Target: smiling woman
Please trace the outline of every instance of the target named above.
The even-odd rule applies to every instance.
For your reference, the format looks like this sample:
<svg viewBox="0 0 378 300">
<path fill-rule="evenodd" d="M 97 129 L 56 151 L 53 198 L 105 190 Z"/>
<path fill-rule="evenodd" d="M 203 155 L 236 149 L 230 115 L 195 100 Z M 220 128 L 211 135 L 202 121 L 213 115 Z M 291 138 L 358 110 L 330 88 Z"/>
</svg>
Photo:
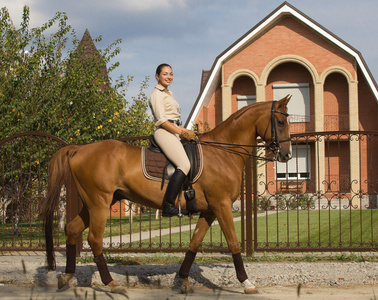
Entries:
<svg viewBox="0 0 378 300">
<path fill-rule="evenodd" d="M 154 90 L 151 94 L 149 102 L 154 118 L 156 128 L 154 136 L 156 142 L 170 161 L 177 167 L 169 182 L 166 192 L 164 196 L 162 217 L 170 217 L 179 214 L 179 210 L 174 205 L 176 197 L 180 191 L 183 184 L 190 170 L 190 163 L 187 155 L 181 142 L 181 138 L 188 140 L 194 140 L 196 135 L 193 131 L 180 127 L 180 106 L 173 97 L 172 93 L 167 89 L 173 80 L 173 74 L 171 66 L 164 63 L 157 67 L 155 76 L 158 82 Z M 182 214 L 188 214 L 189 212 L 183 210 Z"/>
</svg>

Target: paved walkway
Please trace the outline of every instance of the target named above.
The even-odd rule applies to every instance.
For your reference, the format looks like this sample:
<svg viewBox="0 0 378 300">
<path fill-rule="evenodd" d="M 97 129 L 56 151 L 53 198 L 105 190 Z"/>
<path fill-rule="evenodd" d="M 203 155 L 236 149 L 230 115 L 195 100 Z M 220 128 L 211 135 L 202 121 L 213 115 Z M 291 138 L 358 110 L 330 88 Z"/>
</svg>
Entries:
<svg viewBox="0 0 378 300">
<path fill-rule="evenodd" d="M 182 232 L 190 231 L 195 229 L 196 223 L 190 225 L 186 225 L 170 228 L 156 230 L 140 232 L 132 234 L 127 234 L 125 235 L 108 237 L 103 239 L 103 245 L 110 245 L 111 242 L 114 245 L 118 245 L 121 243 L 128 243 L 145 240 L 159 236 L 167 235 Z M 89 244 L 86 240 L 83 244 L 83 248 L 89 248 Z M 234 218 L 234 222 L 240 221 L 242 217 Z M 219 225 L 219 221 L 214 221 L 212 226 Z"/>
<path fill-rule="evenodd" d="M 103 245 L 107 246 L 111 244 L 114 245 L 118 245 L 121 243 L 125 244 L 126 243 L 137 242 L 160 236 L 168 235 L 193 230 L 195 229 L 196 223 L 192 224 L 186 225 L 170 228 L 156 230 L 140 232 L 136 233 L 117 236 L 108 237 L 103 239 Z M 277 212 L 275 211 L 267 211 L 269 212 L 258 213 L 257 216 L 263 216 L 272 214 Z M 83 241 L 83 248 L 90 248 L 87 241 Z M 235 223 L 236 222 L 241 221 L 241 217 L 237 217 L 233 219 Z M 219 225 L 219 221 L 214 221 L 212 226 Z"/>
</svg>

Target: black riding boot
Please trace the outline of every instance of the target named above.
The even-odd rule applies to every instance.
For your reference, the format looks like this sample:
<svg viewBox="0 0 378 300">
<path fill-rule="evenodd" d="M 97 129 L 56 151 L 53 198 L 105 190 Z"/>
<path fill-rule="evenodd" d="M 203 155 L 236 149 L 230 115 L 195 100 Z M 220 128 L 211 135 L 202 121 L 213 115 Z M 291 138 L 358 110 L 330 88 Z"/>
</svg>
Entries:
<svg viewBox="0 0 378 300">
<path fill-rule="evenodd" d="M 176 170 L 170 179 L 164 196 L 162 210 L 162 216 L 165 217 L 177 216 L 179 213 L 179 209 L 175 207 L 175 201 L 178 194 L 181 190 L 183 184 L 187 176 L 180 169 L 176 169 Z M 185 215 L 189 213 L 185 209 L 180 212 Z"/>
</svg>

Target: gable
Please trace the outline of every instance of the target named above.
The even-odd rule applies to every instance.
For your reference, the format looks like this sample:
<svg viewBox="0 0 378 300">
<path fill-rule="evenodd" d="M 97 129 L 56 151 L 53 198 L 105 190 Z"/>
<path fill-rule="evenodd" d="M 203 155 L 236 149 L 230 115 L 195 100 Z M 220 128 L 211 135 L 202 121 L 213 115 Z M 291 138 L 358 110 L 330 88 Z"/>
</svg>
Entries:
<svg viewBox="0 0 378 300">
<path fill-rule="evenodd" d="M 343 51 L 328 40 L 324 39 L 302 23 L 291 16 L 285 16 L 280 19 L 267 31 L 247 43 L 223 62 L 223 76 L 225 80 L 224 85 L 228 77 L 234 72 L 239 69 L 245 69 L 252 70 L 259 78 L 266 65 L 277 57 L 288 55 L 301 57 L 311 62 L 319 74 L 332 65 L 337 65 L 344 68 L 355 76 L 354 59 L 350 54 Z"/>
<path fill-rule="evenodd" d="M 228 74 L 232 74 L 232 60 L 239 60 L 244 64 L 250 64 L 252 70 L 257 73 L 261 71 L 266 62 L 279 56 L 276 52 L 270 56 L 265 49 L 275 49 L 282 52 L 287 51 L 285 54 L 295 52 L 295 48 L 291 49 L 287 49 L 287 47 L 296 43 L 298 51 L 306 47 L 311 50 L 307 52 L 308 57 L 307 60 L 312 62 L 314 56 L 324 56 L 324 62 L 328 59 L 336 60 L 332 63 L 339 63 L 354 76 L 358 67 L 361 71 L 369 86 L 376 100 L 378 100 L 378 90 L 377 85 L 361 55 L 359 52 L 286 2 L 285 2 L 268 16 L 233 44 L 216 58 L 198 97 L 190 113 L 185 126 L 190 127 L 195 121 L 203 107 L 208 105 L 216 89 L 219 85 L 222 72 L 225 72 L 223 77 L 226 79 Z M 278 35 L 279 31 L 281 40 L 285 37 L 288 42 L 277 45 L 274 40 Z M 325 66 L 318 65 L 315 70 L 322 70 Z M 329 49 L 332 44 L 332 51 L 325 51 L 324 46 Z M 357 64 L 357 68 L 354 67 L 355 61 Z M 246 65 L 242 68 L 247 68 Z"/>
</svg>

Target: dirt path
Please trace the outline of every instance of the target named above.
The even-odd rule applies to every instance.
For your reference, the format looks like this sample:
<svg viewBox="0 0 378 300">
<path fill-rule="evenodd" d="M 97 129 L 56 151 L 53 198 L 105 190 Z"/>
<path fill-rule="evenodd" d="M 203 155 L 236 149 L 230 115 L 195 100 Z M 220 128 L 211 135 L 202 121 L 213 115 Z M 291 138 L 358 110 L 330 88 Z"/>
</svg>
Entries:
<svg viewBox="0 0 378 300">
<path fill-rule="evenodd" d="M 283 262 L 261 262 L 244 264 L 251 281 L 255 283 L 259 291 L 258 295 L 243 295 L 243 289 L 236 278 L 233 264 L 194 264 L 190 274 L 190 280 L 194 287 L 195 294 L 189 295 L 181 295 L 179 289 L 181 282 L 177 275 L 180 265 L 155 265 L 151 264 L 131 265 L 124 265 L 110 264 L 109 269 L 114 279 L 126 287 L 128 291 L 128 299 L 198 299 L 228 299 L 337 299 L 377 299 L 378 291 L 378 263 L 366 262 L 362 263 L 352 262 L 299 262 L 295 263 Z M 41 253 L 29 255 L 23 254 L 16 254 L 0 255 L 0 299 L 127 299 L 124 295 L 109 294 L 109 290 L 101 282 L 97 269 L 93 263 L 78 264 L 75 276 L 70 282 L 70 286 L 61 290 L 57 291 L 57 277 L 65 268 L 65 257 L 57 252 L 57 271 L 47 272 L 45 265 L 45 256 Z M 298 298 L 298 285 L 300 287 Z"/>
<path fill-rule="evenodd" d="M 263 300 L 273 299 L 282 300 L 293 300 L 291 299 L 310 300 L 328 299 L 337 300 L 368 300 L 377 299 L 373 287 L 369 286 L 358 286 L 321 288 L 307 287 L 301 288 L 298 296 L 298 288 L 293 286 L 289 287 L 278 286 L 272 287 L 266 287 L 259 289 L 259 294 L 255 295 L 246 295 L 242 293 L 240 289 L 233 289 L 229 288 L 221 289 L 197 288 L 193 294 L 187 295 L 180 294 L 178 290 L 165 288 L 158 289 L 142 288 L 132 288 L 128 289 L 127 296 L 111 294 L 105 287 L 86 287 L 68 288 L 58 292 L 55 288 L 29 288 L 13 286 L 0 286 L 0 298 L 2 299 L 57 299 L 61 300 L 70 299 L 113 299 L 148 300 L 152 299 L 161 300 L 171 299 L 178 300 L 190 299 L 201 300 L 209 300 L 213 299 L 226 300 L 240 299 Z"/>
</svg>

